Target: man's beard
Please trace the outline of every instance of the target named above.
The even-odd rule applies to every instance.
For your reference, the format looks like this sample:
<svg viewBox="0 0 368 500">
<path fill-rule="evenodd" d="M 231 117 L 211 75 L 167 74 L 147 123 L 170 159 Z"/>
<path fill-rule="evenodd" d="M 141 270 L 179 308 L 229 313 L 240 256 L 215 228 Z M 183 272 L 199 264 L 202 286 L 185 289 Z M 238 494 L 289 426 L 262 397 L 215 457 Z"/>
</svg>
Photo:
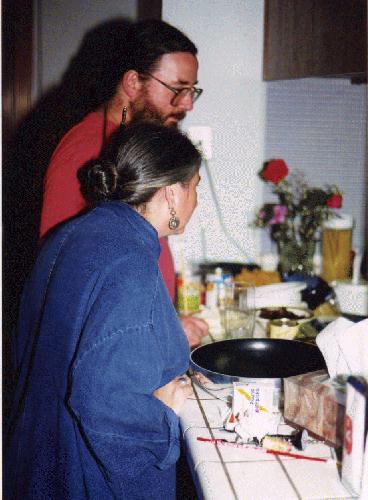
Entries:
<svg viewBox="0 0 368 500">
<path fill-rule="evenodd" d="M 130 123 L 134 123 L 141 120 L 158 122 L 158 123 L 169 126 L 177 127 L 179 121 L 183 120 L 185 116 L 185 112 L 178 113 L 174 113 L 167 115 L 162 113 L 151 103 L 144 97 L 131 104 L 131 119 Z"/>
</svg>

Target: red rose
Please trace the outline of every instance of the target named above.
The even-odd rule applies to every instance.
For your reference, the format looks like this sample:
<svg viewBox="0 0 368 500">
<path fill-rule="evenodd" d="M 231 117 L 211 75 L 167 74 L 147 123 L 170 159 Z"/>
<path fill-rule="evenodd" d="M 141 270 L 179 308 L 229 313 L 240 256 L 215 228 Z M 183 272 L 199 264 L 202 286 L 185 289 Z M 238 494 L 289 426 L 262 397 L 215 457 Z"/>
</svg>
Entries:
<svg viewBox="0 0 368 500">
<path fill-rule="evenodd" d="M 284 160 L 278 159 L 268 161 L 265 167 L 261 173 L 261 177 L 265 180 L 272 183 L 277 184 L 282 180 L 288 175 L 288 168 Z"/>
<path fill-rule="evenodd" d="M 342 204 L 342 196 L 341 194 L 337 194 L 335 193 L 329 198 L 328 198 L 326 203 L 329 208 L 341 208 Z"/>
</svg>

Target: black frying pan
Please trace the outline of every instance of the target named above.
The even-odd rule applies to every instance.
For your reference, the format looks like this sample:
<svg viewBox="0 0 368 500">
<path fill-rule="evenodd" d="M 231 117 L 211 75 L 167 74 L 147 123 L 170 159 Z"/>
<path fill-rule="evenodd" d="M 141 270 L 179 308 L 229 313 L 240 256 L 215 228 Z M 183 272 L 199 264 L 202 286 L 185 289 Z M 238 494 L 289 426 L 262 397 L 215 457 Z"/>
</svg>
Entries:
<svg viewBox="0 0 368 500">
<path fill-rule="evenodd" d="M 220 383 L 246 379 L 261 378 L 274 379 L 288 377 L 322 369 L 326 369 L 324 359 L 317 346 L 293 340 L 271 339 L 232 339 L 201 346 L 191 352 L 191 367 L 194 372 L 200 372 L 213 382 Z"/>
</svg>

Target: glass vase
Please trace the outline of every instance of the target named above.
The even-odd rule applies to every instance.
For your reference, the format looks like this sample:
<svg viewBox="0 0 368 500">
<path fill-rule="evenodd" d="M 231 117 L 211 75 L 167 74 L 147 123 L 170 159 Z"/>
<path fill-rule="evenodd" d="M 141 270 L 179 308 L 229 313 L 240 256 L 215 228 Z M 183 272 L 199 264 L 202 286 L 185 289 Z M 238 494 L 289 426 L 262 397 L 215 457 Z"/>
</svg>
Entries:
<svg viewBox="0 0 368 500">
<path fill-rule="evenodd" d="M 315 252 L 316 244 L 316 240 L 311 240 L 307 242 L 290 241 L 284 242 L 278 242 L 279 264 L 280 272 L 289 274 L 298 273 L 309 275 L 313 275 L 313 257 Z"/>
</svg>

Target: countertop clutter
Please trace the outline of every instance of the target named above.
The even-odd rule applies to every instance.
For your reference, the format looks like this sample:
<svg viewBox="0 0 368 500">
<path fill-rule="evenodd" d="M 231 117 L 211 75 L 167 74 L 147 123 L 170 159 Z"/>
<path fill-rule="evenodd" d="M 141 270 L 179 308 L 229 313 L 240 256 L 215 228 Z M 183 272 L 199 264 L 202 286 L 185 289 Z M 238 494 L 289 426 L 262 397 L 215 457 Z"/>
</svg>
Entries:
<svg viewBox="0 0 368 500">
<path fill-rule="evenodd" d="M 188 401 L 180 418 L 186 454 L 199 499 L 312 499 L 316 500 L 360 498 L 368 498 L 368 474 L 363 472 L 363 466 L 368 468 L 368 447 L 365 442 L 368 425 L 368 388 L 365 381 L 368 377 L 368 319 L 342 317 L 331 286 L 315 275 L 281 282 L 264 283 L 265 271 L 244 269 L 228 272 L 225 266 L 216 268 L 213 274 L 206 273 L 205 305 L 198 305 L 199 310 L 191 313 L 208 321 L 210 332 L 191 356 L 194 397 Z M 261 346 L 267 342 L 292 344 L 290 354 L 283 353 L 280 367 L 290 368 L 296 360 L 296 347 L 309 345 L 318 351 L 324 363 L 282 376 L 282 369 L 272 374 L 255 374 L 249 367 L 277 366 L 274 360 L 261 358 Z M 230 318 L 238 310 L 253 321 L 253 328 L 239 334 Z M 259 343 L 253 358 L 248 360 L 245 355 L 246 345 Z M 289 437 L 304 434 L 303 446 L 291 446 Z M 234 349 L 236 363 L 231 363 Z"/>
<path fill-rule="evenodd" d="M 334 449 L 319 441 L 309 439 L 304 450 L 294 454 L 314 458 L 298 458 L 270 453 L 263 448 L 242 446 L 234 443 L 236 434 L 224 430 L 223 422 L 228 406 L 226 400 L 230 387 L 217 390 L 216 396 L 205 391 L 194 383 L 194 397 L 188 401 L 180 417 L 180 421 L 187 459 L 190 467 L 199 498 L 209 500 L 225 500 L 250 498 L 254 500 L 277 499 L 283 500 L 300 499 L 348 499 L 353 498 L 340 482 Z M 281 434 L 289 434 L 292 428 L 282 422 L 277 430 Z M 213 440 L 225 440 L 230 442 L 223 442 Z"/>
<path fill-rule="evenodd" d="M 275 395 L 278 391 L 267 386 L 265 379 L 259 381 L 253 386 L 254 380 L 227 381 L 217 375 L 218 370 L 207 373 L 210 379 L 193 377 L 194 396 L 186 404 L 180 419 L 186 455 L 199 498 L 208 499 L 303 499 L 325 500 L 359 498 L 368 498 L 363 491 L 368 492 L 368 477 L 364 480 L 363 462 L 368 469 L 368 448 L 365 444 L 368 394 L 366 383 L 357 377 L 351 377 L 349 373 L 366 374 L 366 348 L 365 333 L 368 327 L 368 319 L 355 324 L 341 317 L 319 333 L 321 340 L 317 340 L 328 369 L 284 378 L 283 405 L 275 407 Z M 347 335 L 355 339 L 354 344 L 359 346 L 361 364 L 358 366 L 351 348 L 347 349 L 340 345 L 342 340 L 348 342 Z M 303 446 L 287 447 L 284 438 L 304 430 Z M 337 390 L 338 379 L 333 378 L 340 372 L 346 375 Z M 265 441 L 271 439 L 271 446 L 266 446 Z M 246 397 L 241 398 L 236 398 L 238 392 Z M 195 369 L 193 352 L 191 366 Z M 265 333 L 258 332 L 258 337 L 263 337 Z M 210 343 L 217 341 L 211 336 Z"/>
</svg>

